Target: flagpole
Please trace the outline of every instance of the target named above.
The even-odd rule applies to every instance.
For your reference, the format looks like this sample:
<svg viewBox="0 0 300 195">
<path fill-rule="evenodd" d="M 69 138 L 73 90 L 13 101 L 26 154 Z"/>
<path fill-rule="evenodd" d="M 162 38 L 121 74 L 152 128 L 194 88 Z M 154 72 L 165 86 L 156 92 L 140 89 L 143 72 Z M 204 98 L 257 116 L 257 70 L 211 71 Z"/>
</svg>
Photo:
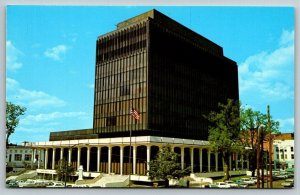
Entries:
<svg viewBox="0 0 300 195">
<path fill-rule="evenodd" d="M 129 168 L 130 166 L 129 175 L 129 188 L 131 185 L 131 180 L 130 182 L 131 178 L 132 167 L 131 162 L 131 127 L 130 129 L 130 140 L 129 155 Z"/>
<path fill-rule="evenodd" d="M 131 156 L 131 147 L 132 143 L 131 145 L 132 132 L 131 125 L 129 129 L 130 135 L 130 142 L 129 146 L 130 144 L 129 155 L 129 164 L 130 168 L 129 175 L 129 188 L 131 185 L 131 180 L 130 182 L 131 178 L 132 169 Z M 140 117 L 138 112 L 133 108 L 133 104 L 130 112 L 130 113 L 134 119 L 132 120 L 135 120 L 135 125 L 137 124 L 137 120 L 139 120 L 139 116 Z"/>
<path fill-rule="evenodd" d="M 131 133 L 131 127 L 129 127 L 130 135 L 130 143 L 129 147 L 130 145 L 129 150 L 129 169 L 130 167 L 129 172 L 129 187 L 131 187 L 131 180 L 130 182 L 131 178 L 132 167 L 131 162 L 131 138 L 132 134 L 131 136 L 132 131 Z M 131 112 L 133 108 L 132 100 L 131 103 Z"/>
</svg>

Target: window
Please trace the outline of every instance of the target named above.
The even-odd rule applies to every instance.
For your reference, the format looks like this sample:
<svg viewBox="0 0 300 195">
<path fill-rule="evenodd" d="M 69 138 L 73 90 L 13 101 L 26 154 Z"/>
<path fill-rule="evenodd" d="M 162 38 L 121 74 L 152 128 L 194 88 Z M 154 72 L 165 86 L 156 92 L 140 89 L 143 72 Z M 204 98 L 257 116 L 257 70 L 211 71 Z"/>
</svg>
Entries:
<svg viewBox="0 0 300 195">
<path fill-rule="evenodd" d="M 20 154 L 15 154 L 15 158 L 14 156 L 15 161 L 21 161 L 22 159 L 22 155 Z"/>
<path fill-rule="evenodd" d="M 25 161 L 31 161 L 31 154 L 25 154 Z"/>
<path fill-rule="evenodd" d="M 291 154 L 291 159 L 294 159 L 294 154 Z"/>
<path fill-rule="evenodd" d="M 279 154 L 277 154 L 276 158 L 279 159 Z"/>
<path fill-rule="evenodd" d="M 114 116 L 112 117 L 110 117 L 106 118 L 106 126 L 116 126 L 116 117 Z"/>
<path fill-rule="evenodd" d="M 121 86 L 120 89 L 120 96 L 123 96 L 130 95 L 130 87 L 128 86 Z"/>
<path fill-rule="evenodd" d="M 291 152 L 295 151 L 294 150 L 294 147 L 291 147 Z"/>
</svg>

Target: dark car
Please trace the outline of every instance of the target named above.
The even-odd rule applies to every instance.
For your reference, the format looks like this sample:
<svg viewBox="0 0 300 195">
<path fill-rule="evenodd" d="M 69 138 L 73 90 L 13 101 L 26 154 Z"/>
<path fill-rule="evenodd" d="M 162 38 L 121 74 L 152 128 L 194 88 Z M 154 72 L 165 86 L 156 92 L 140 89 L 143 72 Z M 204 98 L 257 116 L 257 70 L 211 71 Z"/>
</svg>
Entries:
<svg viewBox="0 0 300 195">
<path fill-rule="evenodd" d="M 13 188 L 14 187 L 19 187 L 17 182 L 15 180 L 11 180 L 7 183 L 6 181 L 7 187 Z"/>
</svg>

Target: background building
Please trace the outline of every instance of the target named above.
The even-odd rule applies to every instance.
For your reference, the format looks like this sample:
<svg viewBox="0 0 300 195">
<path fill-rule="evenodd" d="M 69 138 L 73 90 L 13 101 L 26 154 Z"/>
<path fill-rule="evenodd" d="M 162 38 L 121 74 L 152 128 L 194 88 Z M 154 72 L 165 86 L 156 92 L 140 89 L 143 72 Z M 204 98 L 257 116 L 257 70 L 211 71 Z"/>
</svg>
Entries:
<svg viewBox="0 0 300 195">
<path fill-rule="evenodd" d="M 273 144 L 274 146 L 274 165 L 275 169 L 281 169 L 294 168 L 294 149 L 295 151 L 294 144 L 294 140 L 274 140 Z"/>
<path fill-rule="evenodd" d="M 44 160 L 44 154 L 42 150 L 38 153 L 34 150 L 26 146 L 16 145 L 9 145 L 6 151 L 6 166 L 9 167 L 13 168 L 13 170 L 21 170 L 27 168 L 36 167 L 43 167 Z"/>
</svg>

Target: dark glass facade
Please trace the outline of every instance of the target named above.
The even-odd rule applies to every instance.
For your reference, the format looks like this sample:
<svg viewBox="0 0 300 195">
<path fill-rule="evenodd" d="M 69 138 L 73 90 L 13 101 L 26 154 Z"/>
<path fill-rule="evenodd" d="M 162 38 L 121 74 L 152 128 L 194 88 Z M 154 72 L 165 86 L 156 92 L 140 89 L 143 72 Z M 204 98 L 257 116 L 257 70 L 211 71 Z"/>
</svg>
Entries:
<svg viewBox="0 0 300 195">
<path fill-rule="evenodd" d="M 206 140 L 208 136 L 208 123 L 202 116 L 217 108 L 218 102 L 225 102 L 227 98 L 238 100 L 238 79 L 237 66 L 235 62 L 223 56 L 223 51 L 221 47 L 155 10 L 152 10 L 118 24 L 117 30 L 101 36 L 97 39 L 96 60 L 95 89 L 94 116 L 93 133 L 103 137 L 110 137 L 129 136 L 130 130 L 133 136 L 145 135 L 162 136 Z M 141 113 L 141 119 L 136 122 L 130 114 L 132 106 Z"/>
</svg>

